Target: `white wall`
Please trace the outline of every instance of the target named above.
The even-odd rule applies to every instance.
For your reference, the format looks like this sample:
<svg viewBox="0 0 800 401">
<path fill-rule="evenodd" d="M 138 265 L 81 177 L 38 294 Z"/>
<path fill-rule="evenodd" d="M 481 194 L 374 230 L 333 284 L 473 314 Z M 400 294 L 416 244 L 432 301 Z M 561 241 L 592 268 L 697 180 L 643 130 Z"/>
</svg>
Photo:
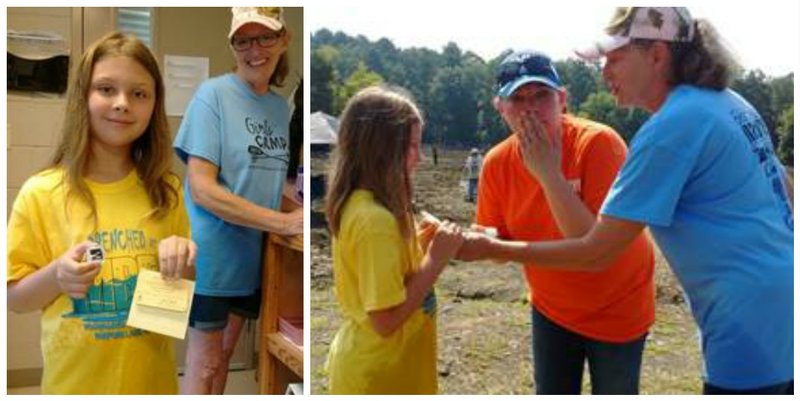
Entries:
<svg viewBox="0 0 800 401">
<path fill-rule="evenodd" d="M 45 166 L 54 150 L 63 117 L 65 101 L 62 95 L 17 93 L 8 93 L 7 100 L 7 209 L 9 213 L 20 187 L 27 177 Z M 7 321 L 7 370 L 37 369 L 43 365 L 40 349 L 40 313 L 18 314 L 9 311 Z M 7 25 L 9 30 L 25 31 L 30 30 L 42 30 L 57 33 L 65 39 L 72 54 L 80 52 L 81 40 L 75 38 L 74 10 L 70 8 L 7 8 Z"/>
</svg>

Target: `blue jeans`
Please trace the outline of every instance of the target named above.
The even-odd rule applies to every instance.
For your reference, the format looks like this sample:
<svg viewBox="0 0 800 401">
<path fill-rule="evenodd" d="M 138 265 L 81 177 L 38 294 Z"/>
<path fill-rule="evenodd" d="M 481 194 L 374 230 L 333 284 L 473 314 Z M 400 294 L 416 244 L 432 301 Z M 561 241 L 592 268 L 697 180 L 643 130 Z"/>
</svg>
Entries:
<svg viewBox="0 0 800 401">
<path fill-rule="evenodd" d="M 793 380 L 778 384 L 759 388 L 743 390 L 733 390 L 715 386 L 709 383 L 704 383 L 703 394 L 708 395 L 743 395 L 747 394 L 752 395 L 790 395 L 794 394 L 793 387 Z"/>
<path fill-rule="evenodd" d="M 588 360 L 591 382 L 592 394 L 638 394 L 642 355 L 647 334 L 635 340 L 625 343 L 611 343 L 591 339 L 563 328 L 532 308 L 533 334 L 532 343 L 534 370 L 534 378 L 537 394 L 580 394 L 584 365 L 584 361 Z"/>
<path fill-rule="evenodd" d="M 209 296 L 195 293 L 193 298 L 189 321 L 189 325 L 197 330 L 210 331 L 222 330 L 227 326 L 228 322 L 229 312 L 245 318 L 254 320 L 258 319 L 260 312 L 262 290 L 258 289 L 252 294 L 248 296 L 231 297 Z"/>
<path fill-rule="evenodd" d="M 477 193 L 478 179 L 476 178 L 474 179 L 469 179 L 468 182 L 468 193 L 467 197 L 470 202 L 474 202 L 475 201 L 477 197 Z"/>
</svg>

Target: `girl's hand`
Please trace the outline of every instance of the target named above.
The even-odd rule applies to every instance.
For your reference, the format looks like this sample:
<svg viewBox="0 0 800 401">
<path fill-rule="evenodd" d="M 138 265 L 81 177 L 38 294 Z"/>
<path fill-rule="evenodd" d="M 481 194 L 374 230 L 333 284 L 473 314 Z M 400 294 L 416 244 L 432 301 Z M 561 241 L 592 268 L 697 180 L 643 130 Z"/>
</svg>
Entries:
<svg viewBox="0 0 800 401">
<path fill-rule="evenodd" d="M 552 135 L 546 129 L 533 114 L 528 113 L 521 117 L 520 122 L 522 129 L 519 136 L 521 145 L 521 150 L 523 161 L 529 173 L 541 183 L 545 184 L 551 179 L 561 173 L 562 143 L 560 129 Z"/>
<path fill-rule="evenodd" d="M 56 278 L 61 291 L 72 298 L 81 299 L 85 298 L 86 293 L 101 270 L 102 261 L 86 262 L 81 262 L 87 249 L 96 243 L 89 241 L 85 241 L 71 248 L 55 261 L 55 266 Z"/>
<path fill-rule="evenodd" d="M 422 220 L 419 224 L 417 228 L 416 233 L 419 243 L 423 253 L 427 253 L 430 245 L 436 233 L 438 228 L 437 224 L 427 220 Z"/>
<path fill-rule="evenodd" d="M 195 243 L 189 239 L 177 236 L 172 236 L 163 240 L 159 244 L 158 254 L 159 260 L 159 265 L 162 278 L 169 280 L 175 280 L 182 277 L 189 267 L 193 267 L 195 264 L 197 247 Z"/>
<path fill-rule="evenodd" d="M 443 266 L 457 254 L 464 240 L 461 228 L 456 224 L 445 220 L 440 224 L 430 245 L 427 254 L 435 266 Z"/>
</svg>

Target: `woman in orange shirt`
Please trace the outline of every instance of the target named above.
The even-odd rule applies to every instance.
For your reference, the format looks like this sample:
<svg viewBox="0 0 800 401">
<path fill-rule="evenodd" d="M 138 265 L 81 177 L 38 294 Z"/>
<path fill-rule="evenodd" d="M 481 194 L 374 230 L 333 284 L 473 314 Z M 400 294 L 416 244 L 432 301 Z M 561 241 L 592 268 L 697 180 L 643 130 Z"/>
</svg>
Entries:
<svg viewBox="0 0 800 401">
<path fill-rule="evenodd" d="M 492 149 L 485 158 L 479 182 L 476 222 L 479 227 L 495 227 L 501 238 L 528 241 L 539 241 L 581 236 L 590 230 L 600 207 L 626 155 L 626 147 L 621 138 L 609 127 L 566 114 L 566 92 L 549 58 L 540 52 L 526 51 L 509 55 L 501 64 L 497 76 L 497 95 L 493 103 L 513 134 Z M 537 394 L 580 394 L 584 363 L 588 360 L 593 394 L 638 394 L 641 361 L 646 335 L 654 320 L 654 258 L 651 244 L 645 235 L 641 235 L 610 268 L 600 273 L 543 270 L 532 264 L 524 265 L 532 305 L 534 377 Z"/>
</svg>

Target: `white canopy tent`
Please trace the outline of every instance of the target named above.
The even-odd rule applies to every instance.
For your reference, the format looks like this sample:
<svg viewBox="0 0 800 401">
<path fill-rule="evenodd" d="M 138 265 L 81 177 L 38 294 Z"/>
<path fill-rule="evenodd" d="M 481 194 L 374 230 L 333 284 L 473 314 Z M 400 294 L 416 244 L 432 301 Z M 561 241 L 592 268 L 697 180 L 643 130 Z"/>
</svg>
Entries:
<svg viewBox="0 0 800 401">
<path fill-rule="evenodd" d="M 339 122 L 338 119 L 323 112 L 319 111 L 311 114 L 310 119 L 310 145 L 334 145 L 337 141 L 337 134 L 339 126 Z"/>
</svg>

